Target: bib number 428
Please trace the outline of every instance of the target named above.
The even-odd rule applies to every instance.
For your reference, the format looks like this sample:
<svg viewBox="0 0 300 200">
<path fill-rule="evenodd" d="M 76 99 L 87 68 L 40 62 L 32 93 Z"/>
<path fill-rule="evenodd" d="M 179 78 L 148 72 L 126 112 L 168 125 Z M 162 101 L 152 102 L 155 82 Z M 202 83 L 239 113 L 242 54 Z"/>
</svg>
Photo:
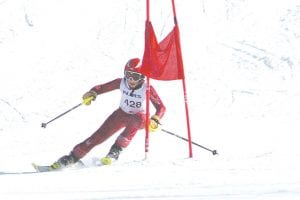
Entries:
<svg viewBox="0 0 300 200">
<path fill-rule="evenodd" d="M 140 108 L 142 105 L 142 103 L 137 101 L 134 101 L 126 99 L 124 102 L 126 105 L 132 108 Z"/>
</svg>

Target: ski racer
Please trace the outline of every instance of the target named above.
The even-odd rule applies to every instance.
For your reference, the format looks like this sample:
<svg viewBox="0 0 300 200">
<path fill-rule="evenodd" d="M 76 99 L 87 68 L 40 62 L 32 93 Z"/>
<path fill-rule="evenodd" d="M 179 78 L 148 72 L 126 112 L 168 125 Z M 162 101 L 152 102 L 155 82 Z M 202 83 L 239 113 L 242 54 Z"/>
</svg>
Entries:
<svg viewBox="0 0 300 200">
<path fill-rule="evenodd" d="M 129 144 L 139 129 L 145 128 L 146 118 L 145 110 L 146 96 L 146 87 L 145 76 L 140 73 L 140 64 L 139 66 L 140 59 L 136 58 L 132 58 L 126 63 L 124 71 L 124 78 L 118 78 L 104 84 L 96 85 L 83 95 L 83 103 L 86 105 L 90 105 L 92 100 L 94 101 L 98 95 L 118 89 L 120 90 L 121 94 L 120 105 L 103 123 L 92 135 L 82 142 L 76 145 L 72 150 L 69 155 L 65 155 L 60 158 L 49 167 L 54 170 L 65 168 L 76 163 L 82 158 L 93 148 L 97 145 L 101 144 L 115 133 L 121 129 L 124 128 L 111 147 L 107 155 L 101 159 L 102 164 L 107 165 L 118 159 L 120 154 Z M 150 85 L 150 100 L 156 110 L 155 114 L 151 116 L 149 123 L 149 131 L 155 131 L 159 129 L 159 120 L 163 117 L 166 108 L 154 88 Z"/>
</svg>

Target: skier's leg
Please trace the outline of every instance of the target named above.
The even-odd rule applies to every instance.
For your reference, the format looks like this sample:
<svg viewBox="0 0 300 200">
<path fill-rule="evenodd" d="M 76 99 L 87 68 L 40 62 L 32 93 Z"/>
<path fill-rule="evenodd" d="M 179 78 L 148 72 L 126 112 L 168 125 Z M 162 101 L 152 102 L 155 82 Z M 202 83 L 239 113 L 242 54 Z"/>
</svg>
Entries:
<svg viewBox="0 0 300 200">
<path fill-rule="evenodd" d="M 123 127 L 125 126 L 125 124 L 121 119 L 123 118 L 121 117 L 123 110 L 122 112 L 119 108 L 109 116 L 100 127 L 97 131 L 92 134 L 91 136 L 81 143 L 75 146 L 72 151 L 73 154 L 76 158 L 80 159 L 86 155 L 92 148 L 99 144 L 100 144 L 106 140 Z"/>
<path fill-rule="evenodd" d="M 135 135 L 139 129 L 141 129 L 145 128 L 145 114 L 141 113 L 136 113 L 138 114 L 130 115 L 128 116 L 126 122 L 126 128 L 125 128 L 117 139 L 115 143 L 120 146 L 120 147 L 125 148 L 129 145 L 132 139 Z"/>
<path fill-rule="evenodd" d="M 132 115 L 128 114 L 126 116 L 126 127 L 118 137 L 115 142 L 112 146 L 107 156 L 101 159 L 102 163 L 103 164 L 108 165 L 106 164 L 111 164 L 112 161 L 118 159 L 121 152 L 121 151 L 129 145 L 133 137 L 134 137 L 138 130 L 144 128 L 145 124 L 145 115 L 143 114 L 136 114 Z"/>
</svg>

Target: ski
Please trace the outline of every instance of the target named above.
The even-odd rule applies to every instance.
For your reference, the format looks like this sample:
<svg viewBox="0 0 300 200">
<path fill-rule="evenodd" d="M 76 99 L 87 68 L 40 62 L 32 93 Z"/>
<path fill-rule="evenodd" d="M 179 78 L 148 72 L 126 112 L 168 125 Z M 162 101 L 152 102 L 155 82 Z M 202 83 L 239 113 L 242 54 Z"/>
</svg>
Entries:
<svg viewBox="0 0 300 200">
<path fill-rule="evenodd" d="M 101 165 L 111 165 L 115 160 L 115 159 L 108 157 L 104 157 L 100 159 Z"/>
<path fill-rule="evenodd" d="M 77 163 L 69 167 L 58 168 L 56 169 L 54 168 L 49 165 L 40 165 L 33 163 L 32 164 L 33 168 L 37 171 L 35 172 L 47 172 L 60 171 L 68 169 L 79 169 L 88 167 L 86 166 L 85 165 L 82 161 L 78 161 Z"/>
<path fill-rule="evenodd" d="M 49 165 L 39 165 L 35 163 L 32 163 L 32 165 L 36 172 L 51 172 L 56 171 L 71 170 L 78 169 L 95 167 L 99 167 L 105 165 L 110 165 L 116 160 L 108 157 L 104 157 L 100 159 L 95 157 L 89 159 L 84 162 L 80 160 L 75 164 L 69 167 L 59 168 L 61 169 L 56 169 L 52 167 Z"/>
<path fill-rule="evenodd" d="M 32 163 L 33 168 L 37 171 L 35 172 L 46 172 L 55 171 L 59 171 L 59 169 L 54 169 L 50 166 L 44 165 L 38 165 L 34 163 Z"/>
</svg>

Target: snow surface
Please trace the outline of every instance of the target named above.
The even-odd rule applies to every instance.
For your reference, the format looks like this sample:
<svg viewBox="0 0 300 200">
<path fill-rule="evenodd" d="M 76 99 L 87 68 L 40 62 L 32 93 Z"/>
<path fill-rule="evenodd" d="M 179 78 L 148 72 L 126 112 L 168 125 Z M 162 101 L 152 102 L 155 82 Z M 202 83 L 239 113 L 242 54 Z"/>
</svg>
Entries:
<svg viewBox="0 0 300 200">
<path fill-rule="evenodd" d="M 40 127 L 42 122 L 46 122 L 81 102 L 81 95 L 95 85 L 106 82 L 122 75 L 124 65 L 129 58 L 142 57 L 144 44 L 145 0 L 118 0 L 110 1 L 88 0 L 0 0 L 0 122 L 0 152 L 1 156 L 0 173 L 0 200 L 53 200 L 153 199 L 216 200 L 224 199 L 253 200 L 300 200 L 300 159 L 299 138 L 300 98 L 300 0 L 275 1 L 267 0 L 176 0 L 187 86 L 187 90 L 193 141 L 220 153 L 215 156 L 201 148 L 193 145 L 193 159 L 189 158 L 187 142 L 162 132 L 150 134 L 150 155 L 144 161 L 144 131 L 140 131 L 117 163 L 111 166 L 35 174 L 30 163 L 50 164 L 61 156 L 69 153 L 73 146 L 92 134 L 118 105 L 120 96 L 117 91 L 102 95 L 90 106 L 82 106 L 53 122 L 45 129 Z M 167 107 L 167 113 L 162 120 L 163 128 L 187 138 L 181 81 L 162 82 L 151 80 Z M 159 39 L 163 38 L 173 27 L 171 1 L 152 0 L 150 16 Z M 87 163 L 91 158 L 104 156 L 116 138 L 117 134 L 93 150 L 84 159 Z"/>
</svg>

